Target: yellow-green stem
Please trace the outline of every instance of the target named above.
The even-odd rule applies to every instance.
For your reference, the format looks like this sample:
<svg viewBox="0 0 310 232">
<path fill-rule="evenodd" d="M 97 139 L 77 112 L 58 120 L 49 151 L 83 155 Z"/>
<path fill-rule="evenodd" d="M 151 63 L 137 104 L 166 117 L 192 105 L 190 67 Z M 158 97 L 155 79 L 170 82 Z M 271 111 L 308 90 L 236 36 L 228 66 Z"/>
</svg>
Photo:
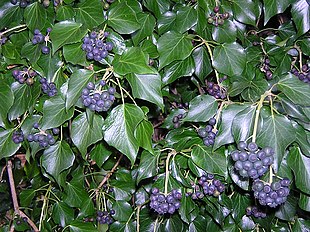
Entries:
<svg viewBox="0 0 310 232">
<path fill-rule="evenodd" d="M 260 111 L 263 105 L 264 99 L 269 95 L 270 91 L 265 92 L 263 95 L 262 94 L 260 100 L 257 106 L 256 111 L 254 125 L 252 138 L 252 142 L 256 142 L 257 131 L 258 127 L 259 117 Z"/>
<path fill-rule="evenodd" d="M 169 169 L 169 164 L 171 156 L 175 155 L 176 153 L 176 151 L 172 150 L 174 151 L 169 152 L 166 160 L 166 167 L 165 178 L 165 182 L 164 195 L 167 196 L 168 194 L 168 184 L 170 172 Z"/>
</svg>

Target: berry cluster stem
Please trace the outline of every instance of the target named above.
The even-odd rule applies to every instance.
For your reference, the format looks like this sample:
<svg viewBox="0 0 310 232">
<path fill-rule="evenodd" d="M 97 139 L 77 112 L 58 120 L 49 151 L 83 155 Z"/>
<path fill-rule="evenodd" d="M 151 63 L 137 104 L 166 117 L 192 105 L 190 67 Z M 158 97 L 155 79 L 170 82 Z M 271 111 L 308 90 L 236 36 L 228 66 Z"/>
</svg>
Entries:
<svg viewBox="0 0 310 232">
<path fill-rule="evenodd" d="M 176 155 L 176 151 L 175 150 L 171 150 L 173 151 L 169 152 L 166 160 L 166 167 L 165 178 L 165 182 L 164 195 L 167 196 L 168 194 L 168 184 L 170 172 L 169 169 L 169 164 L 171 156 L 172 156 Z"/>
<path fill-rule="evenodd" d="M 26 29 L 27 25 L 25 24 L 21 24 L 23 25 L 19 25 L 12 28 L 6 30 L 0 33 L 0 39 L 2 36 L 3 35 L 12 31 L 15 31 L 17 29 L 21 29 L 19 28 Z"/>
</svg>

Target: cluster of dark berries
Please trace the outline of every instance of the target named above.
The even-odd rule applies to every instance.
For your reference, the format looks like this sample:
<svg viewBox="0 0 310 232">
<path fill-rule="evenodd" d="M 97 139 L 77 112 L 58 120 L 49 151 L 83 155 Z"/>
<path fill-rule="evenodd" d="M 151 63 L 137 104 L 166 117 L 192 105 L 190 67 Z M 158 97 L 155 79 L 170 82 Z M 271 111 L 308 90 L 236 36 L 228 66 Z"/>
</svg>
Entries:
<svg viewBox="0 0 310 232">
<path fill-rule="evenodd" d="M 208 17 L 208 22 L 209 24 L 213 24 L 215 26 L 223 25 L 225 20 L 229 18 L 229 16 L 230 16 L 228 12 L 220 13 L 219 14 L 220 8 L 221 7 L 217 6 L 215 7 L 214 8 L 212 14 L 211 12 L 209 19 Z"/>
<path fill-rule="evenodd" d="M 179 209 L 181 205 L 180 200 L 182 197 L 181 193 L 177 190 L 176 189 L 172 190 L 166 197 L 164 194 L 160 193 L 158 188 L 152 188 L 151 192 L 152 192 L 151 196 L 150 197 L 150 207 L 159 214 L 163 215 L 164 213 L 172 214 L 177 210 Z"/>
<path fill-rule="evenodd" d="M 216 98 L 217 99 L 225 99 L 227 95 L 226 90 L 217 84 L 213 82 L 210 81 L 206 81 L 206 90 L 208 94 Z"/>
<path fill-rule="evenodd" d="M 50 53 L 50 49 L 47 45 L 47 44 L 49 41 L 49 35 L 52 30 L 51 28 L 47 28 L 45 37 L 40 31 L 41 30 L 35 29 L 34 31 L 34 35 L 32 39 L 32 43 L 33 45 L 38 44 L 43 44 L 41 48 L 42 53 L 44 54 L 48 54 Z"/>
<path fill-rule="evenodd" d="M 50 82 L 49 84 L 46 78 L 42 78 L 40 79 L 41 87 L 42 91 L 50 97 L 52 97 L 56 95 L 58 91 L 56 86 L 54 82 Z"/>
<path fill-rule="evenodd" d="M 16 130 L 18 131 L 14 131 L 12 135 L 12 139 L 15 144 L 22 143 L 24 140 L 24 135 L 22 131 L 23 130 Z"/>
<path fill-rule="evenodd" d="M 212 146 L 214 144 L 216 135 L 216 132 L 214 132 L 214 125 L 216 124 L 216 120 L 215 118 L 212 118 L 208 121 L 208 125 L 206 127 L 200 128 L 198 130 L 198 134 L 203 140 L 204 145 L 208 146 Z"/>
<path fill-rule="evenodd" d="M 113 216 L 115 214 L 115 210 L 111 209 L 110 212 L 106 211 L 98 211 L 97 214 L 97 220 L 99 224 L 112 224 L 113 222 L 113 220 L 111 216 Z"/>
<path fill-rule="evenodd" d="M 182 103 L 173 102 L 173 108 L 176 107 L 179 109 L 187 109 L 189 107 L 189 103 L 188 102 Z"/>
<path fill-rule="evenodd" d="M 25 68 L 24 68 L 21 70 L 16 69 L 12 71 L 12 75 L 16 81 L 17 81 L 21 84 L 26 83 L 28 85 L 32 85 L 34 83 L 34 79 L 33 79 L 37 74 L 34 70 Z"/>
<path fill-rule="evenodd" d="M 30 142 L 38 142 L 40 147 L 45 148 L 56 143 L 55 142 L 54 136 L 46 131 L 43 131 L 39 129 L 39 124 L 37 121 L 33 126 L 34 130 L 35 129 L 39 131 L 33 134 L 29 134 L 26 139 Z M 58 128 L 54 128 L 53 127 L 52 132 L 54 135 L 58 135 L 59 134 L 59 130 Z"/>
<path fill-rule="evenodd" d="M 16 225 L 20 225 L 24 222 L 27 222 L 28 220 L 28 218 L 26 217 L 19 217 L 16 221 Z"/>
<path fill-rule="evenodd" d="M 259 219 L 265 218 L 267 216 L 266 212 L 262 209 L 261 208 L 261 207 L 254 206 L 250 206 L 246 208 L 246 215 L 248 216 L 252 216 Z"/>
<path fill-rule="evenodd" d="M 94 31 L 93 31 L 88 35 L 86 35 L 83 39 L 82 49 L 86 52 L 87 59 L 91 60 L 100 61 L 108 56 L 108 52 L 113 50 L 113 43 L 111 42 L 106 42 L 106 38 L 110 35 L 108 34 L 110 33 L 101 31 L 98 33 Z"/>
<path fill-rule="evenodd" d="M 272 164 L 274 160 L 273 156 L 275 151 L 270 147 L 266 147 L 260 150 L 255 142 L 250 142 L 248 145 L 246 142 L 240 141 L 238 145 L 238 150 L 233 151 L 231 154 L 233 161 L 235 161 L 234 168 L 239 171 L 240 176 L 244 177 L 248 177 L 256 179 L 265 174 L 268 169 L 268 167 Z"/>
<path fill-rule="evenodd" d="M 288 178 L 284 178 L 280 181 L 272 182 L 271 184 L 267 183 L 264 184 L 261 180 L 256 180 L 253 184 L 252 189 L 254 192 L 254 197 L 259 200 L 259 203 L 264 206 L 268 206 L 274 208 L 283 203 L 287 200 L 287 196 L 289 195 L 289 190 L 290 181 Z"/>
<path fill-rule="evenodd" d="M 0 45 L 2 45 L 6 43 L 7 39 L 7 37 L 1 37 L 0 40 Z"/>
<path fill-rule="evenodd" d="M 181 125 L 181 121 L 184 117 L 185 119 L 185 114 L 179 114 L 175 116 L 174 116 L 172 120 L 173 124 L 174 124 L 174 128 L 179 128 Z"/>
<path fill-rule="evenodd" d="M 291 73 L 298 77 L 299 80 L 305 82 L 303 83 L 307 83 L 310 84 L 310 68 L 307 64 L 303 64 L 305 65 L 302 65 L 302 68 L 300 72 L 295 68 L 294 67 L 291 71 Z"/>
<path fill-rule="evenodd" d="M 271 80 L 273 76 L 273 75 L 270 69 L 270 60 L 267 58 L 265 58 L 263 63 L 262 64 L 261 69 L 263 73 L 264 71 L 267 80 Z"/>
<path fill-rule="evenodd" d="M 28 4 L 32 3 L 31 2 L 30 0 L 20 0 L 19 5 L 21 8 L 26 8 Z M 19 0 L 11 0 L 10 2 L 14 5 L 16 5 L 18 1 Z"/>
<path fill-rule="evenodd" d="M 104 111 L 108 111 L 109 109 L 112 105 L 114 103 L 115 97 L 114 95 L 116 91 L 114 87 L 107 87 L 107 89 L 103 90 L 101 90 L 101 88 L 106 86 L 106 82 L 102 79 L 97 86 L 92 82 L 89 82 L 86 87 L 82 91 L 82 96 L 81 94 L 82 101 L 85 107 L 88 107 L 90 110 L 100 112 Z"/>
<path fill-rule="evenodd" d="M 198 181 L 198 185 L 195 185 L 195 192 L 191 194 L 192 199 L 201 199 L 205 196 L 211 196 L 218 197 L 225 189 L 225 185 L 219 180 L 214 178 L 214 175 L 209 173 L 206 175 L 201 176 L 199 180 Z"/>
</svg>

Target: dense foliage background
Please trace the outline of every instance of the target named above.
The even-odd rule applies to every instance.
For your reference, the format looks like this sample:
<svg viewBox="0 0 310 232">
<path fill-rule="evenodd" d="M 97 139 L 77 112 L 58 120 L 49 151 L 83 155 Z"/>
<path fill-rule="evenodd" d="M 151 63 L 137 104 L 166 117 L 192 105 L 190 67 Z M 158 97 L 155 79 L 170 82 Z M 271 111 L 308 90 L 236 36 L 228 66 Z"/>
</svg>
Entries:
<svg viewBox="0 0 310 232">
<path fill-rule="evenodd" d="M 53 0 L 0 0 L 0 231 L 178 231 L 310 231 L 310 76 L 309 47 L 310 8 L 308 0 L 139 0 Z"/>
</svg>

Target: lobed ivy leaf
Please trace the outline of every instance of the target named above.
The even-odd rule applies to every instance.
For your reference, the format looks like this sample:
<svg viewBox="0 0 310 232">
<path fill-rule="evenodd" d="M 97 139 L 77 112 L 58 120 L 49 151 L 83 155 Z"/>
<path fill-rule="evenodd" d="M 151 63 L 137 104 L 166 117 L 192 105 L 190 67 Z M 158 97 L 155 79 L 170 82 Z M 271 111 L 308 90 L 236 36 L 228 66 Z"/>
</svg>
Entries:
<svg viewBox="0 0 310 232">
<path fill-rule="evenodd" d="M 127 1 L 123 1 L 118 4 L 114 5 L 114 7 L 112 6 L 109 12 L 108 17 L 108 25 L 114 29 L 116 31 L 121 34 L 130 34 L 136 31 L 141 28 L 141 27 L 137 19 L 137 16 L 135 11 L 129 6 Z"/>
<path fill-rule="evenodd" d="M 7 27 L 9 27 L 16 24 L 19 24 L 23 18 L 23 11 L 19 6 L 15 6 L 12 4 L 5 4 L 5 5 L 1 7 L 1 14 L 0 19 L 1 17 L 0 23 L 0 27 L 1 29 Z"/>
<path fill-rule="evenodd" d="M 303 232 L 309 230 L 310 226 L 310 224 L 309 220 L 306 220 L 302 218 L 297 218 L 295 221 L 293 226 L 292 229 L 295 232 Z"/>
<path fill-rule="evenodd" d="M 138 125 L 134 133 L 136 138 L 139 143 L 139 146 L 143 148 L 149 152 L 153 154 L 152 141 L 152 136 L 154 132 L 154 129 L 152 123 L 146 120 L 142 120 Z"/>
<path fill-rule="evenodd" d="M 257 143 L 259 147 L 264 147 L 269 146 L 273 148 L 275 153 L 274 156 L 274 162 L 273 166 L 275 171 L 277 171 L 282 161 L 284 154 L 286 148 L 295 140 L 296 136 L 295 130 L 294 130 L 289 119 L 283 115 L 270 115 L 269 113 L 268 117 L 264 118 L 261 123 L 261 127 L 258 131 L 256 143 Z"/>
<path fill-rule="evenodd" d="M 241 0 L 233 2 L 232 8 L 234 13 L 234 18 L 239 21 L 245 24 L 249 24 L 253 26 L 256 26 L 256 21 L 259 16 L 260 12 L 259 2 L 257 1 L 244 0 Z"/>
<path fill-rule="evenodd" d="M 69 226 L 70 230 L 70 232 L 92 232 L 96 230 L 96 229 L 93 224 L 94 223 L 85 223 L 81 221 L 75 220 L 71 222 Z"/>
<path fill-rule="evenodd" d="M 276 217 L 282 220 L 288 221 L 292 221 L 294 218 L 295 213 L 296 215 L 297 207 L 297 202 L 298 204 L 297 198 L 291 195 L 289 197 L 288 195 L 287 201 L 279 207 L 275 214 Z"/>
<path fill-rule="evenodd" d="M 41 127 L 43 130 L 58 127 L 73 116 L 74 112 L 74 109 L 72 108 L 68 110 L 66 110 L 65 103 L 65 101 L 60 94 L 57 95 L 45 101 L 43 107 L 43 117 L 41 123 Z"/>
<path fill-rule="evenodd" d="M 187 114 L 183 121 L 204 122 L 208 121 L 208 120 L 216 114 L 217 109 L 217 105 L 218 105 L 215 98 L 209 95 L 202 95 L 195 97 L 189 104 L 189 109 Z"/>
<path fill-rule="evenodd" d="M 72 166 L 75 158 L 74 154 L 70 147 L 68 143 L 64 141 L 58 141 L 53 145 L 44 150 L 44 152 L 42 156 L 41 157 L 41 164 L 42 166 L 48 174 L 50 174 L 53 178 L 57 180 L 62 172 Z"/>
<path fill-rule="evenodd" d="M 62 5 L 58 7 L 57 6 L 56 13 L 56 19 L 59 21 L 65 21 L 67 20 L 72 21 L 74 20 L 75 12 L 72 6 L 68 5 Z"/>
<path fill-rule="evenodd" d="M 39 59 L 42 53 L 41 48 L 41 46 L 39 44 L 33 45 L 32 42 L 25 43 L 21 50 L 21 57 L 26 58 L 29 62 L 34 63 L 36 63 Z"/>
<path fill-rule="evenodd" d="M 72 208 L 64 202 L 56 202 L 53 206 L 52 217 L 55 222 L 63 227 L 64 227 L 74 220 L 74 209 Z"/>
<path fill-rule="evenodd" d="M 108 150 L 106 146 L 101 142 L 101 143 L 96 144 L 94 148 L 91 150 L 90 155 L 91 159 L 95 161 L 98 166 L 101 167 L 105 161 L 107 161 L 110 156 L 113 153 L 109 150 Z"/>
<path fill-rule="evenodd" d="M 13 136 L 14 129 L 4 130 L 3 131 L 0 127 L 0 159 L 4 158 L 9 157 L 16 153 L 21 146 L 21 144 L 15 144 L 12 139 L 12 134 Z"/>
<path fill-rule="evenodd" d="M 192 46 L 191 40 L 184 35 L 174 31 L 170 31 L 162 35 L 158 40 L 157 47 L 159 54 L 159 69 L 161 69 L 174 61 L 181 60 L 183 60 L 189 56 L 191 52 Z"/>
<path fill-rule="evenodd" d="M 205 77 L 209 75 L 213 70 L 210 60 L 210 58 L 205 47 L 202 46 L 197 48 L 193 51 L 192 56 L 194 60 L 195 65 L 194 66 L 195 70 L 195 74 L 199 79 L 202 83 L 204 81 Z"/>
<path fill-rule="evenodd" d="M 241 194 L 239 193 L 235 193 L 232 197 L 231 199 L 233 203 L 232 206 L 232 216 L 237 223 L 241 221 L 242 217 L 246 211 L 246 209 L 251 203 L 251 199 L 246 195 Z"/>
<path fill-rule="evenodd" d="M 158 22 L 158 30 L 159 34 L 163 34 L 169 31 L 174 29 L 175 28 L 176 20 L 176 13 L 171 11 L 167 11 L 159 17 Z"/>
<path fill-rule="evenodd" d="M 164 107 L 162 94 L 161 91 L 161 78 L 159 74 L 131 74 L 126 76 L 126 78 L 130 84 L 133 94 L 134 97 L 146 100 L 155 104 L 161 108 L 163 110 Z"/>
<path fill-rule="evenodd" d="M 113 202 L 113 208 L 115 211 L 115 215 L 112 217 L 116 218 L 114 219 L 120 222 L 126 222 L 129 218 L 133 210 L 131 206 L 128 202 L 120 200 Z"/>
<path fill-rule="evenodd" d="M 305 194 L 301 193 L 300 196 L 298 203 L 298 205 L 301 209 L 305 211 L 310 212 L 310 195 Z"/>
<path fill-rule="evenodd" d="M 212 38 L 216 41 L 220 43 L 231 43 L 235 42 L 237 35 L 237 28 L 235 24 L 231 21 L 229 20 L 227 21 L 225 20 L 224 24 L 220 26 L 216 27 L 213 27 L 212 32 Z"/>
<path fill-rule="evenodd" d="M 14 101 L 14 96 L 12 91 L 9 85 L 3 81 L 0 81 L 0 127 L 6 128 L 7 123 L 7 114 L 9 110 L 12 106 Z"/>
<path fill-rule="evenodd" d="M 141 26 L 142 25 L 139 30 L 135 33 L 132 39 L 135 46 L 137 46 L 139 43 L 140 42 L 148 36 L 151 36 L 155 26 L 156 20 L 151 14 L 145 13 L 139 13 L 138 15 L 137 13 L 138 22 Z"/>
<path fill-rule="evenodd" d="M 294 172 L 295 180 L 296 187 L 302 191 L 307 194 L 310 194 L 310 183 L 307 181 L 310 177 L 310 171 L 308 167 L 309 167 L 310 163 L 310 158 L 303 155 L 298 147 L 293 147 L 290 151 L 287 158 L 287 162 L 289 166 L 292 170 Z"/>
<path fill-rule="evenodd" d="M 192 197 L 187 197 L 186 194 L 182 194 L 182 197 L 181 202 L 182 202 L 181 206 L 179 210 L 179 214 L 182 220 L 188 224 L 189 224 L 196 220 L 198 213 L 199 208 L 191 198 Z"/>
<path fill-rule="evenodd" d="M 137 126 L 144 118 L 144 114 L 140 107 L 130 104 L 126 104 L 119 105 L 113 109 L 104 122 L 103 127 L 104 139 L 109 145 L 114 147 L 129 158 L 132 164 L 133 164 L 136 159 L 137 154 L 139 147 L 139 143 L 135 137 L 134 132 Z"/>
<path fill-rule="evenodd" d="M 214 50 L 214 55 L 213 53 L 214 59 L 213 66 L 220 72 L 225 74 L 229 76 L 238 75 L 240 75 L 245 67 L 246 61 L 246 55 L 245 51 L 242 46 L 235 42 L 233 43 L 225 43 L 219 46 L 216 46 Z"/>
<path fill-rule="evenodd" d="M 143 151 L 141 155 L 140 163 L 138 167 L 137 174 L 137 180 L 136 178 L 137 184 L 139 184 L 141 180 L 155 176 L 158 172 L 157 168 L 158 160 L 159 162 L 160 151 L 157 151 L 152 154 L 151 153 L 147 151 Z"/>
<path fill-rule="evenodd" d="M 52 42 L 52 53 L 54 54 L 58 49 L 67 44 L 72 44 L 78 42 L 82 41 L 81 40 L 87 32 L 87 30 L 81 26 L 83 26 L 83 24 L 71 21 L 62 21 L 60 22 L 55 24 L 51 33 L 50 34 L 50 38 Z"/>
<path fill-rule="evenodd" d="M 301 35 L 309 31 L 310 29 L 310 5 L 308 1 L 306 0 L 298 0 L 296 1 L 292 1 L 292 7 L 291 11 L 293 19 L 297 29 L 297 35 Z"/>
<path fill-rule="evenodd" d="M 42 30 L 44 28 L 46 20 L 47 15 L 46 11 L 43 6 L 38 1 L 27 6 L 24 13 L 25 20 L 28 27 L 32 32 L 36 29 Z"/>
<path fill-rule="evenodd" d="M 209 173 L 217 174 L 226 177 L 227 175 L 227 162 L 225 154 L 222 152 L 217 153 L 213 153 L 211 148 L 210 147 L 202 146 L 198 145 L 200 146 L 195 146 L 192 151 L 191 154 L 192 159 L 195 164 L 204 170 Z"/>
<path fill-rule="evenodd" d="M 76 117 L 72 122 L 71 134 L 71 138 L 76 147 L 78 148 L 84 158 L 87 152 L 87 149 L 90 145 L 95 143 L 103 138 L 102 130 L 101 129 L 103 125 L 103 118 L 99 115 L 95 114 L 94 116 L 91 125 L 90 123 L 85 112 Z"/>
<path fill-rule="evenodd" d="M 183 33 L 192 28 L 197 22 L 197 12 L 194 8 L 193 6 L 181 6 L 176 12 L 176 16 L 175 27 L 178 32 Z"/>
<path fill-rule="evenodd" d="M 263 8 L 264 12 L 264 25 L 266 25 L 270 18 L 277 14 L 284 12 L 287 7 L 294 1 L 290 0 L 285 0 L 281 1 L 273 0 L 263 0 L 264 6 Z"/>
<path fill-rule="evenodd" d="M 84 51 L 81 48 L 81 44 L 79 43 L 74 43 L 76 44 L 71 44 L 63 46 L 63 54 L 66 61 L 70 63 L 75 65 L 77 64 L 82 66 L 86 66 L 88 65 L 88 61 L 86 60 L 86 56 Z"/>
<path fill-rule="evenodd" d="M 120 75 L 125 75 L 130 73 L 141 74 L 155 74 L 156 70 L 152 68 L 148 65 L 148 56 L 143 52 L 141 48 L 135 47 L 131 47 L 124 51 L 122 55 L 120 55 L 116 54 L 113 60 L 112 64 L 116 73 Z"/>
<path fill-rule="evenodd" d="M 77 180 L 72 180 L 74 181 L 68 182 L 66 183 L 66 187 L 65 192 L 66 194 L 63 201 L 71 207 L 79 207 L 85 202 L 89 200 L 89 196 L 86 190 L 83 189 L 83 185 L 81 182 L 77 182 Z"/>
<path fill-rule="evenodd" d="M 102 5 L 101 1 L 97 0 L 87 0 L 78 4 L 76 10 L 75 8 L 76 13 L 76 17 L 75 18 L 77 23 L 80 23 L 84 25 L 88 28 L 92 28 L 99 25 L 104 22 L 104 18 L 102 9 Z"/>
</svg>

